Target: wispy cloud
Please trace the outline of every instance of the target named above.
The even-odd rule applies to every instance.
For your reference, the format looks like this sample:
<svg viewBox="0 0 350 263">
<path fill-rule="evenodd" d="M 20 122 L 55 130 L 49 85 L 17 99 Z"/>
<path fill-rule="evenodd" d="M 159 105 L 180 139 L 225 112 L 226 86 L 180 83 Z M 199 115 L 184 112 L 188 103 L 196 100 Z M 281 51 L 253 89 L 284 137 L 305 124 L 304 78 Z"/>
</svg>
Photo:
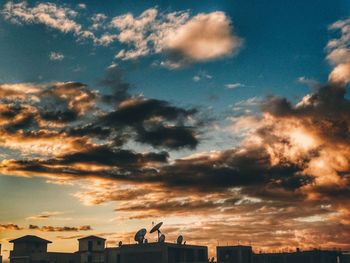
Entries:
<svg viewBox="0 0 350 263">
<path fill-rule="evenodd" d="M 25 219 L 27 220 L 45 220 L 55 218 L 57 216 L 64 214 L 64 212 L 56 211 L 45 211 L 47 212 L 38 213 L 40 214 L 30 216 Z"/>
<path fill-rule="evenodd" d="M 49 56 L 49 59 L 53 61 L 60 61 L 64 59 L 64 55 L 62 53 L 58 52 L 51 52 Z"/>
<path fill-rule="evenodd" d="M 229 84 L 225 84 L 225 88 L 230 89 L 236 89 L 241 87 L 245 87 L 245 85 L 241 83 L 227 83 Z"/>
<path fill-rule="evenodd" d="M 194 82 L 198 82 L 202 80 L 209 80 L 213 78 L 213 76 L 209 74 L 205 71 L 200 71 L 195 75 L 194 75 L 192 79 Z"/>
</svg>

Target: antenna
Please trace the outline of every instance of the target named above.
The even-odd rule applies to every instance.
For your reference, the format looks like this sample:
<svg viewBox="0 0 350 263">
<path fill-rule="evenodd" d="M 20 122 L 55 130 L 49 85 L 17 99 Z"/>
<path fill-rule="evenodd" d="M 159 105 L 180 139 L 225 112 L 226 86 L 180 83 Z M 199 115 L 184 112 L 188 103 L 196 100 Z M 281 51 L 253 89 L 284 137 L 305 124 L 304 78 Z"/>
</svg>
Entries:
<svg viewBox="0 0 350 263">
<path fill-rule="evenodd" d="M 157 224 L 153 226 L 153 227 L 150 231 L 150 233 L 153 233 L 157 231 L 158 237 L 158 241 L 159 243 L 161 233 L 160 228 L 162 226 L 163 222 L 161 222 Z"/>
<path fill-rule="evenodd" d="M 158 240 L 159 243 L 164 243 L 165 241 L 165 235 L 163 234 L 161 234 Z"/>
<path fill-rule="evenodd" d="M 144 228 L 140 229 L 135 235 L 134 240 L 138 242 L 138 244 L 142 244 L 144 239 L 145 234 L 146 236 L 147 230 Z"/>
<path fill-rule="evenodd" d="M 176 242 L 177 244 L 181 245 L 183 241 L 183 236 L 181 235 L 179 235 Z"/>
</svg>

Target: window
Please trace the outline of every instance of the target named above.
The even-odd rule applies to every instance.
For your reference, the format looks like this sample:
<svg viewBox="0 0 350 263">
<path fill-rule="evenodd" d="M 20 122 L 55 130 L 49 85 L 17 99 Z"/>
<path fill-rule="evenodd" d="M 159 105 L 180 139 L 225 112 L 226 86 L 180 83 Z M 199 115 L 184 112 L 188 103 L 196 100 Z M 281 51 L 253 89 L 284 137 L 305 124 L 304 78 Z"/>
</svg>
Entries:
<svg viewBox="0 0 350 263">
<path fill-rule="evenodd" d="M 93 247 L 93 242 L 92 241 L 88 241 L 88 251 L 92 251 Z"/>
</svg>

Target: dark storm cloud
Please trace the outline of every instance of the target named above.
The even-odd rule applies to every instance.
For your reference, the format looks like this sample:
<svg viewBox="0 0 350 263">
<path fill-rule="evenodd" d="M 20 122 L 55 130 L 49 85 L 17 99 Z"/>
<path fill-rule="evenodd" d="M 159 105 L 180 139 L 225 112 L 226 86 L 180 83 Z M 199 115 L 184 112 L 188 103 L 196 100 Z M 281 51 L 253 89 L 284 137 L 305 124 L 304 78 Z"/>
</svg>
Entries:
<svg viewBox="0 0 350 263">
<path fill-rule="evenodd" d="M 103 126 L 119 128 L 132 128 L 135 132 L 137 141 L 157 147 L 165 147 L 171 149 L 176 149 L 184 147 L 188 147 L 193 148 L 197 146 L 198 141 L 195 127 L 190 127 L 184 124 L 187 118 L 191 117 L 196 113 L 196 109 L 190 109 L 188 110 L 170 105 L 168 102 L 154 99 L 143 99 L 137 98 L 124 101 L 117 109 L 101 117 L 100 123 Z"/>
<path fill-rule="evenodd" d="M 178 127 L 165 127 L 161 125 L 154 125 L 147 130 L 144 128 L 139 127 L 137 131 L 137 135 L 136 140 L 140 142 L 150 144 L 155 147 L 165 147 L 171 149 L 176 149 L 185 147 L 194 148 L 198 145 L 198 141 L 196 137 L 195 129 L 192 127 L 184 127 L 186 126 Z"/>
<path fill-rule="evenodd" d="M 63 164 L 67 165 L 77 163 L 86 163 L 106 165 L 112 166 L 123 167 L 142 167 L 145 163 L 150 162 L 158 162 L 163 163 L 167 162 L 168 153 L 164 152 L 158 153 L 151 153 L 153 152 L 142 154 L 138 153 L 128 150 L 120 150 L 122 149 L 114 150 L 106 146 L 100 146 L 98 147 L 94 147 L 84 152 L 80 152 L 71 154 L 67 154 L 56 160 L 49 160 L 45 163 Z"/>
</svg>

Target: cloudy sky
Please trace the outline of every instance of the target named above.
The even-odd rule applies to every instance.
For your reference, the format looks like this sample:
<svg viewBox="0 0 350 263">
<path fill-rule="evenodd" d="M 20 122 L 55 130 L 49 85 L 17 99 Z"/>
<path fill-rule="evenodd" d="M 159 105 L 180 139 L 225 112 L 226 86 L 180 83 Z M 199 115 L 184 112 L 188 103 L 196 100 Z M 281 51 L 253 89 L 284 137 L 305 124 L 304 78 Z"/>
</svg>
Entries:
<svg viewBox="0 0 350 263">
<path fill-rule="evenodd" d="M 7 240 L 31 233 L 55 242 L 49 246 L 52 251 L 76 251 L 78 237 L 93 234 L 108 238 L 108 246 L 114 246 L 118 241 L 133 242 L 133 235 L 141 227 L 151 228 L 153 222 L 164 221 L 163 231 L 171 242 L 181 233 L 189 243 L 209 245 L 211 255 L 216 244 L 252 244 L 255 250 L 272 251 L 314 247 L 350 249 L 350 102 L 347 92 L 350 80 L 350 4 L 347 0 L 325 1 L 270 0 L 266 1 L 137 1 L 81 1 L 3 1 L 0 8 L 0 238 L 6 256 L 10 247 Z M 148 239 L 152 242 L 156 237 L 149 234 Z"/>
</svg>

